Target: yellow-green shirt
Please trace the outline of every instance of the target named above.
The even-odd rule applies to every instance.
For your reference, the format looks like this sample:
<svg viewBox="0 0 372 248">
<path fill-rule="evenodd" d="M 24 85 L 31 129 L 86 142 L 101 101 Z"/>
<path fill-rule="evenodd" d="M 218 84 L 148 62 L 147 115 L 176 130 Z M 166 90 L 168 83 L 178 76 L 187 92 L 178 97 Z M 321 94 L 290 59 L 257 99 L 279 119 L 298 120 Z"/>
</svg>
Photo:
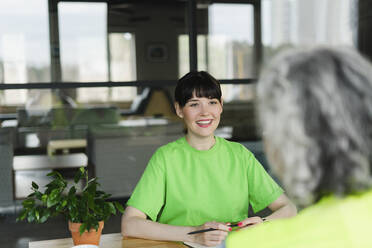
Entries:
<svg viewBox="0 0 372 248">
<path fill-rule="evenodd" d="M 277 220 L 261 224 L 260 226 L 231 233 L 228 237 L 226 243 L 228 248 L 244 248 L 248 247 L 257 248 L 372 248 L 372 190 L 362 195 L 348 197 L 344 199 L 339 199 L 332 197 L 323 200 L 317 204 L 302 211 L 297 216 L 290 219 Z"/>
<path fill-rule="evenodd" d="M 184 137 L 159 148 L 152 157 L 133 193 L 127 204 L 142 211 L 154 221 L 167 224 L 178 225 L 200 225 L 208 221 L 229 222 L 238 222 L 248 217 L 248 205 L 251 204 L 254 211 L 258 211 L 266 207 L 280 196 L 284 192 L 266 172 L 259 162 L 255 159 L 254 155 L 241 144 L 234 142 L 230 142 L 222 138 L 216 137 L 216 143 L 211 149 L 201 151 L 191 147 Z"/>
</svg>

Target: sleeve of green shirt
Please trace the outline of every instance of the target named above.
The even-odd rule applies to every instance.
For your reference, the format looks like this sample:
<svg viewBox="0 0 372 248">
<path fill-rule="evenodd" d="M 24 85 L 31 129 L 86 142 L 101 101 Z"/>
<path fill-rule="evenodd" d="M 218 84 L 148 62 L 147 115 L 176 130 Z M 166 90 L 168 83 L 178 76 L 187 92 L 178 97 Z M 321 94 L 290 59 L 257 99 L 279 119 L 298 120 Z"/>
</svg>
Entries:
<svg viewBox="0 0 372 248">
<path fill-rule="evenodd" d="M 164 167 L 163 155 L 160 150 L 157 150 L 152 157 L 149 162 L 143 174 L 131 196 L 127 203 L 128 206 L 131 206 L 143 212 L 148 216 L 154 221 L 156 221 L 158 213 L 159 213 L 164 203 L 165 191 L 165 182 Z"/>
<path fill-rule="evenodd" d="M 250 203 L 252 207 L 254 212 L 257 212 L 263 209 L 269 205 L 279 197 L 284 191 L 272 178 L 265 170 L 252 153 L 248 151 L 246 156 L 248 168 L 248 186 Z"/>
</svg>

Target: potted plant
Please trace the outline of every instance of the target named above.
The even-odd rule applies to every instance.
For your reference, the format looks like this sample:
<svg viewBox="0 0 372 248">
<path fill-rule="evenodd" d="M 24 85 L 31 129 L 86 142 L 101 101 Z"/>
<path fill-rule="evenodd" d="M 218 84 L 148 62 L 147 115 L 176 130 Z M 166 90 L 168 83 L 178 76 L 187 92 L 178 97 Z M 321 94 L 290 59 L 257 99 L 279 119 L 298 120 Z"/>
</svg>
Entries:
<svg viewBox="0 0 372 248">
<path fill-rule="evenodd" d="M 32 188 L 33 192 L 22 202 L 23 208 L 17 220 L 17 221 L 26 219 L 29 222 L 43 223 L 50 218 L 61 214 L 65 216 L 69 223 L 69 228 L 72 234 L 74 245 L 85 244 L 90 244 L 99 245 L 99 241 L 104 222 L 112 215 L 116 215 L 117 211 L 123 213 L 124 209 L 120 203 L 108 201 L 108 199 L 111 195 L 99 190 L 99 184 L 96 177 L 88 180 L 88 171 L 81 167 L 74 177 L 74 185 L 67 189 L 68 185 L 67 180 L 59 173 L 54 171 L 46 175 L 52 178 L 51 182 L 47 184 L 44 192 L 39 192 L 39 186 L 34 182 L 32 182 Z M 81 192 L 77 193 L 77 183 L 86 183 Z"/>
</svg>

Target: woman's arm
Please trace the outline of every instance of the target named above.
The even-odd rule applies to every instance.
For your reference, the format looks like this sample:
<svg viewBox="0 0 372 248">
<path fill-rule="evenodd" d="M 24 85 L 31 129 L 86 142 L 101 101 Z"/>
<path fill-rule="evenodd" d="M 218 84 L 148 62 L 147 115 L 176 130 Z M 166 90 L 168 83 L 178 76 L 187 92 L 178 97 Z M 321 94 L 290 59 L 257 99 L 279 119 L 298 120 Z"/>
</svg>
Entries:
<svg viewBox="0 0 372 248">
<path fill-rule="evenodd" d="M 121 231 L 122 235 L 126 237 L 133 237 L 156 240 L 172 241 L 193 242 L 205 245 L 212 246 L 218 245 L 220 243 L 226 238 L 228 231 L 232 229 L 223 223 L 211 222 L 205 223 L 204 225 L 195 227 L 187 226 L 177 226 L 159 223 L 146 219 L 146 214 L 134 207 L 128 206 L 126 209 L 122 218 Z M 214 228 L 219 230 L 190 235 L 187 233 L 194 231 L 209 228 Z"/>
<path fill-rule="evenodd" d="M 286 218 L 294 216 L 297 214 L 297 209 L 295 205 L 291 202 L 287 196 L 284 193 L 278 197 L 275 201 L 271 203 L 268 207 L 272 212 L 273 213 L 264 218 L 266 220 L 272 220 L 282 218 Z M 251 217 L 244 220 L 239 223 L 239 226 L 243 228 L 246 227 L 254 226 L 254 225 L 262 223 L 264 220 L 261 218 L 257 216 L 253 217 Z"/>
<path fill-rule="evenodd" d="M 286 218 L 295 216 L 297 213 L 297 209 L 295 205 L 291 202 L 287 196 L 284 193 L 281 195 L 273 202 L 268 206 L 271 211 L 273 211 L 274 212 L 264 219 L 269 220 L 281 218 Z"/>
</svg>

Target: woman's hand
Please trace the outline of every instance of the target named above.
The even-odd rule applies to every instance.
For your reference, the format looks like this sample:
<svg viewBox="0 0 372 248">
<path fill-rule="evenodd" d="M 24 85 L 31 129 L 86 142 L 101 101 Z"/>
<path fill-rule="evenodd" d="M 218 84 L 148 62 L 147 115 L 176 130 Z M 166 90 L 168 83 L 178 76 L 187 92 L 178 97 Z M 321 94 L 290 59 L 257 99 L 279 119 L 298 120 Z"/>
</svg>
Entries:
<svg viewBox="0 0 372 248">
<path fill-rule="evenodd" d="M 251 217 L 247 218 L 242 221 L 238 223 L 239 230 L 255 226 L 260 224 L 265 220 L 260 217 L 256 216 L 255 217 Z"/>
<path fill-rule="evenodd" d="M 202 245 L 209 246 L 216 246 L 226 239 L 228 232 L 232 230 L 227 224 L 223 223 L 216 222 L 212 221 L 214 222 L 207 222 L 204 224 L 200 226 L 196 227 L 195 231 L 200 230 L 212 228 L 217 230 L 200 233 L 194 234 L 191 235 L 194 237 L 194 242 Z"/>
</svg>

